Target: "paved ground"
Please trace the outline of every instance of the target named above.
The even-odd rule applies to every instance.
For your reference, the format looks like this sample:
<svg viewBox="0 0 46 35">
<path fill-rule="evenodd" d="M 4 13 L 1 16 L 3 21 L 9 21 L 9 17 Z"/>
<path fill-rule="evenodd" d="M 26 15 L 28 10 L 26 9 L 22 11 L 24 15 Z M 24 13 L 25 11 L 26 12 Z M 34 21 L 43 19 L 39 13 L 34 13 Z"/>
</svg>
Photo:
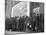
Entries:
<svg viewBox="0 0 46 35">
<path fill-rule="evenodd" d="M 26 33 L 28 32 L 17 32 L 9 31 L 5 31 L 5 35 L 19 35 L 26 34 L 37 33 L 42 33 L 40 32 L 33 32 L 35 31 L 31 32 Z"/>
<path fill-rule="evenodd" d="M 9 31 L 5 31 L 5 35 L 17 35 L 25 33 L 24 34 L 27 32 L 15 32 Z"/>
</svg>

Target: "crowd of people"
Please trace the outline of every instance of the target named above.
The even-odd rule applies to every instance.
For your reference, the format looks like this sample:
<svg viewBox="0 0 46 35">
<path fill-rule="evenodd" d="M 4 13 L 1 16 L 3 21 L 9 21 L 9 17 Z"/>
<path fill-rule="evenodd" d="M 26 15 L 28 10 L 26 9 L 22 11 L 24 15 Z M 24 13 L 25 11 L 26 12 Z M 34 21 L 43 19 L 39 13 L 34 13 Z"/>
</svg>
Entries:
<svg viewBox="0 0 46 35">
<path fill-rule="evenodd" d="M 6 18 L 5 21 L 5 29 L 9 31 L 11 28 L 11 31 L 22 31 L 27 32 L 25 31 L 30 32 L 28 31 L 33 32 L 33 31 L 36 32 L 44 32 L 44 15 L 40 14 L 40 16 L 31 16 L 33 17 L 23 16 L 21 17 L 17 16 L 13 18 Z M 39 17 L 40 17 L 40 18 L 39 19 Z"/>
</svg>

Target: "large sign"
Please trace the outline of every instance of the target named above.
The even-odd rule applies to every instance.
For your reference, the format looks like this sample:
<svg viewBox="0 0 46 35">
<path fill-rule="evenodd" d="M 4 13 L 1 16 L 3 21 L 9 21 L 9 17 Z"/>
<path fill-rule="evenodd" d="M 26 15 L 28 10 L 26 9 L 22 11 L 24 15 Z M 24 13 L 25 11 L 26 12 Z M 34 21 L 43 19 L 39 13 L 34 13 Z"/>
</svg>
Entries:
<svg viewBox="0 0 46 35">
<path fill-rule="evenodd" d="M 28 15 L 27 14 L 27 3 L 25 2 L 19 2 L 19 3 L 12 7 L 12 12 L 11 17 L 20 16 Z"/>
<path fill-rule="evenodd" d="M 40 14 L 40 7 L 36 7 L 38 8 L 34 8 L 33 11 L 33 12 L 38 14 L 39 12 Z"/>
</svg>

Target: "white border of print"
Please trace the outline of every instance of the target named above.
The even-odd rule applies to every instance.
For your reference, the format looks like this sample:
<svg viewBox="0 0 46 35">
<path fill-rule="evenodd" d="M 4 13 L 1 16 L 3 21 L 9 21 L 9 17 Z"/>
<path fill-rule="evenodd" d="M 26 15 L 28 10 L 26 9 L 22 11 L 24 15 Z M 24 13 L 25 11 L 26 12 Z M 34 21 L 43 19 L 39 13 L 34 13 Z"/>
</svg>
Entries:
<svg viewBox="0 0 46 35">
<path fill-rule="evenodd" d="M 0 0 L 0 35 L 5 35 L 5 0 Z M 44 12 L 44 25 L 45 31 L 44 29 L 45 32 L 43 33 L 36 33 L 24 34 L 15 34 L 18 35 L 46 35 L 46 14 L 45 10 L 46 12 L 45 8 L 46 9 L 45 5 L 46 7 L 46 0 L 19 0 L 20 1 L 27 1 L 38 2 L 44 2 L 44 9 L 45 7 Z M 18 1 L 18 0 L 17 0 L 17 1 Z"/>
</svg>

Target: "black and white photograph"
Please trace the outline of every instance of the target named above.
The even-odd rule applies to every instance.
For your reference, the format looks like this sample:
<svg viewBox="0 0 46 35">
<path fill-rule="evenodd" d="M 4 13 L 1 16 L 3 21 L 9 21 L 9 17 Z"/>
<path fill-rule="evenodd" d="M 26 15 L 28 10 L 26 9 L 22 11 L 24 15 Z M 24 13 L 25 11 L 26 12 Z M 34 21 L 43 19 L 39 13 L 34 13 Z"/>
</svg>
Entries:
<svg viewBox="0 0 46 35">
<path fill-rule="evenodd" d="M 44 3 L 40 2 L 36 2 L 28 1 L 22 1 L 10 0 L 5 0 L 5 35 L 10 35 L 21 34 L 34 33 L 43 33 L 44 31 Z"/>
</svg>

